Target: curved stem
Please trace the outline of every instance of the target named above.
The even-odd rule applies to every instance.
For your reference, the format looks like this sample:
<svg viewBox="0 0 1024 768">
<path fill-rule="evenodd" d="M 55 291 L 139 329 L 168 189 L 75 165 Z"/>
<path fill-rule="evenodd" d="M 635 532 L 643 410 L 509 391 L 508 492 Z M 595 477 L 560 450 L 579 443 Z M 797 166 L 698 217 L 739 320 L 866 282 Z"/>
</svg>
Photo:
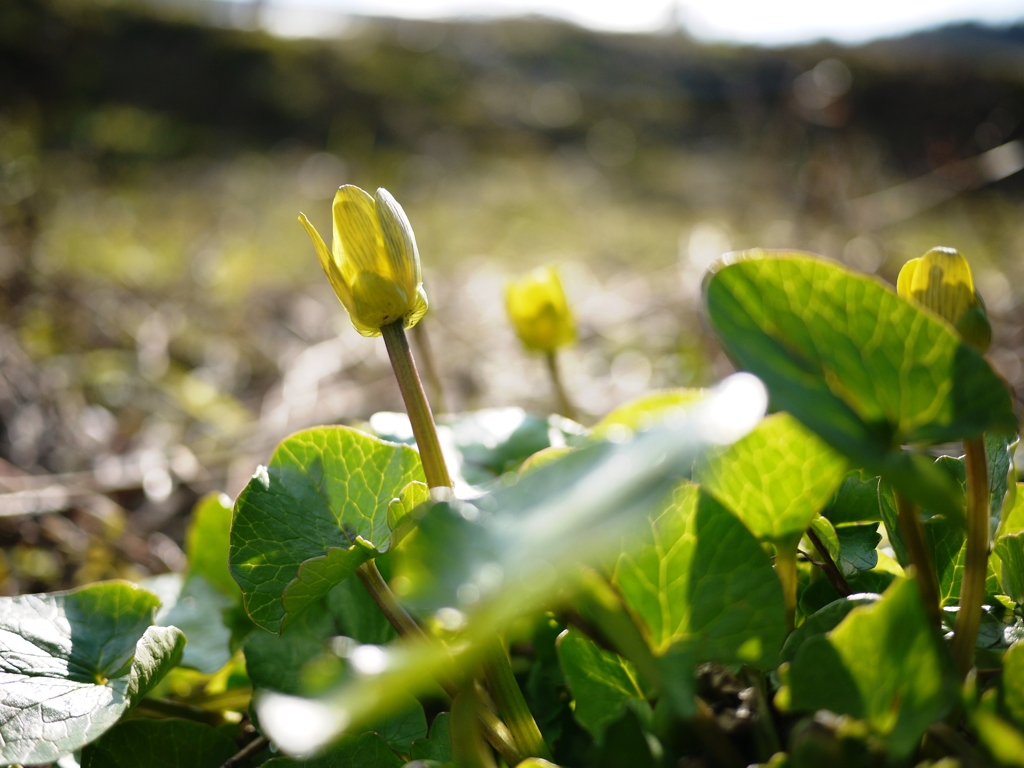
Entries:
<svg viewBox="0 0 1024 768">
<path fill-rule="evenodd" d="M 812 528 L 808 528 L 806 534 L 822 559 L 820 566 L 835 591 L 842 597 L 850 596 L 854 592 L 834 561 L 824 544 Z"/>
<path fill-rule="evenodd" d="M 500 639 L 495 638 L 483 663 L 483 671 L 491 694 L 496 701 L 515 742 L 526 756 L 550 759 L 551 755 L 514 676 L 506 651 Z"/>
<path fill-rule="evenodd" d="M 557 358 L 557 352 L 551 351 L 546 353 L 546 360 L 549 372 L 558 402 L 559 413 L 570 419 L 576 419 L 576 415 L 575 410 L 570 401 L 562 381 Z"/>
<path fill-rule="evenodd" d="M 918 507 L 897 491 L 895 498 L 899 532 L 911 563 L 926 610 L 934 626 L 941 628 L 941 611 L 939 603 L 939 592 L 937 579 L 925 538 L 924 530 L 918 512 Z"/>
<path fill-rule="evenodd" d="M 480 700 L 472 686 L 468 686 L 455 697 L 452 705 L 450 722 L 452 754 L 456 764 L 462 768 L 496 768 L 492 754 L 488 751 L 480 736 L 479 726 L 479 713 L 487 709 Z"/>
<path fill-rule="evenodd" d="M 413 327 L 412 332 L 422 364 L 423 371 L 430 394 L 430 400 L 439 413 L 447 413 L 445 401 L 443 385 L 437 370 L 431 344 L 426 327 L 426 317 Z"/>
<path fill-rule="evenodd" d="M 443 457 L 432 413 L 419 377 L 402 321 L 396 321 L 381 328 L 382 333 L 397 381 L 405 404 L 420 455 L 427 484 L 432 488 L 453 486 Z"/>
<path fill-rule="evenodd" d="M 371 559 L 359 566 L 356 570 L 356 574 L 374 601 L 399 635 L 403 637 L 425 637 L 423 630 L 401 605 L 380 573 L 375 561 Z"/>
<path fill-rule="evenodd" d="M 962 679 L 966 676 L 974 663 L 974 650 L 981 619 L 982 605 L 984 600 L 989 551 L 989 518 L 990 496 L 987 464 L 984 443 L 982 437 L 964 441 L 966 477 L 967 519 L 967 532 L 964 567 L 959 604 L 952 643 L 952 652 Z"/>
</svg>

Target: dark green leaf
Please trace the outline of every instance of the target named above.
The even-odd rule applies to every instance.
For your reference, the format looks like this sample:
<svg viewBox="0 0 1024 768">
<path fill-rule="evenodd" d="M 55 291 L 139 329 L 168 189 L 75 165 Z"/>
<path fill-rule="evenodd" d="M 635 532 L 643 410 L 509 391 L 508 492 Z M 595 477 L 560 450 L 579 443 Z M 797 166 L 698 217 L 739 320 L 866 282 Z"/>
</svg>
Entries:
<svg viewBox="0 0 1024 768">
<path fill-rule="evenodd" d="M 878 499 L 878 488 L 879 478 L 860 470 L 855 470 L 847 475 L 830 504 L 822 511 L 822 515 L 828 519 L 833 525 L 865 523 L 881 520 Z"/>
<path fill-rule="evenodd" d="M 830 633 L 812 637 L 802 644 L 789 670 L 790 707 L 798 712 L 823 709 L 865 720 L 870 728 L 886 741 L 894 760 L 909 756 L 928 727 L 949 712 L 956 702 L 958 690 L 955 673 L 937 634 L 930 624 L 915 583 L 911 580 L 897 579 L 878 602 L 856 608 Z"/>
<path fill-rule="evenodd" d="M 1013 454 L 1019 441 L 1015 436 L 1011 438 L 998 434 L 989 433 L 985 435 L 985 446 L 990 490 L 991 524 L 990 535 L 994 538 L 1000 525 L 1004 503 L 1007 499 L 1007 495 L 1016 479 L 1016 471 L 1012 463 Z M 1012 504 L 1014 494 L 1010 493 L 1010 500 Z"/>
<path fill-rule="evenodd" d="M 326 599 L 327 609 L 338 620 L 338 632 L 362 643 L 382 645 L 394 639 L 397 633 L 366 590 L 361 581 L 355 578 L 349 578 L 340 583 L 329 592 Z M 382 574 L 386 570 L 381 568 Z"/>
<path fill-rule="evenodd" d="M 334 618 L 325 610 L 315 608 L 304 612 L 285 628 L 280 635 L 259 629 L 250 634 L 243 645 L 248 674 L 254 687 L 292 694 L 304 693 L 303 668 L 308 662 L 324 651 L 327 640 L 337 633 Z"/>
<path fill-rule="evenodd" d="M 230 571 L 242 590 L 247 611 L 258 625 L 275 632 L 355 570 L 360 564 L 388 547 L 390 532 L 387 522 L 388 506 L 412 480 L 424 480 L 417 452 L 408 447 L 387 443 L 356 430 L 343 427 L 323 427 L 294 434 L 279 445 L 268 468 L 261 468 L 237 499 L 231 532 Z"/>
<path fill-rule="evenodd" d="M 288 758 L 276 758 L 263 764 L 267 768 L 402 768 L 404 761 L 397 756 L 377 734 L 365 733 L 358 736 L 343 737 L 332 747 L 320 755 L 303 760 Z"/>
<path fill-rule="evenodd" d="M 187 579 L 171 605 L 165 600 L 164 609 L 158 614 L 156 623 L 163 626 L 175 626 L 185 634 L 187 641 L 181 663 L 207 674 L 214 673 L 226 664 L 231 656 L 232 631 L 225 618 L 225 613 L 240 603 L 240 597 L 232 598 L 210 584 L 204 576 L 194 575 Z"/>
<path fill-rule="evenodd" d="M 664 654 L 674 647 L 695 663 L 712 660 L 724 662 L 740 661 L 764 667 L 773 666 L 786 634 L 784 598 L 769 559 L 754 536 L 729 511 L 697 487 L 686 482 L 676 489 L 671 502 L 650 518 L 650 533 L 635 546 L 628 547 L 616 563 L 614 579 L 629 608 L 640 618 L 654 653 Z"/>
<path fill-rule="evenodd" d="M 765 418 L 754 430 L 731 446 L 710 451 L 695 466 L 694 477 L 704 489 L 740 518 L 757 537 L 775 542 L 796 541 L 833 496 L 848 471 L 848 461 L 789 414 L 780 413 Z"/>
<path fill-rule="evenodd" d="M 450 762 L 452 758 L 449 727 L 449 713 L 444 712 L 437 715 L 431 725 L 428 738 L 416 740 L 411 746 L 410 755 L 413 760 L 432 760 L 442 764 Z"/>
<path fill-rule="evenodd" d="M 840 595 L 835 590 L 826 578 L 820 578 L 811 583 L 800 595 L 799 606 L 802 613 L 808 616 L 821 610 L 828 605 L 840 599 Z M 886 590 L 895 578 L 894 574 L 878 570 L 860 572 L 846 581 L 855 594 L 880 594 Z"/>
<path fill-rule="evenodd" d="M 67 592 L 0 599 L 0 763 L 48 763 L 101 736 L 180 660 L 185 637 L 175 628 L 151 627 L 159 599 L 153 594 L 124 582 L 103 582 Z"/>
<path fill-rule="evenodd" d="M 428 730 L 423 706 L 412 696 L 407 696 L 404 701 L 398 702 L 394 711 L 384 720 L 374 724 L 366 729 L 377 733 L 394 751 L 408 754 L 414 741 L 427 736 Z"/>
<path fill-rule="evenodd" d="M 162 720 L 132 720 L 120 723 L 82 751 L 81 768 L 218 768 L 238 750 L 234 741 L 208 725 L 177 719 Z"/>
<path fill-rule="evenodd" d="M 838 527 L 836 533 L 839 544 L 839 558 L 837 564 L 845 577 L 851 577 L 861 571 L 869 571 L 877 565 L 878 559 L 876 548 L 882 538 L 878 531 L 878 522 L 861 525 L 854 525 Z"/>
<path fill-rule="evenodd" d="M 857 606 L 873 603 L 879 598 L 875 595 L 863 594 L 835 600 L 807 617 L 788 637 L 780 653 L 780 662 L 791 662 L 796 656 L 798 651 L 806 641 L 813 637 L 827 633 L 833 629 Z"/>
<path fill-rule="evenodd" d="M 569 629 L 560 636 L 557 645 L 559 660 L 575 701 L 574 717 L 600 743 L 606 728 L 621 717 L 628 706 L 639 707 L 649 720 L 650 714 L 645 693 L 631 664 L 616 654 L 603 650 L 576 629 Z"/>
</svg>

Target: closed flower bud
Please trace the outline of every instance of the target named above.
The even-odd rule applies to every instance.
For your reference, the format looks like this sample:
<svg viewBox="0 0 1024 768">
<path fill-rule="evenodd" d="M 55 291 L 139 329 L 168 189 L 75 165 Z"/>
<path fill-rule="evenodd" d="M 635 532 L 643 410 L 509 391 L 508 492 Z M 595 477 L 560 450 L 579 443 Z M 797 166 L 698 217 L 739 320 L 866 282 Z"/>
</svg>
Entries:
<svg viewBox="0 0 1024 768">
<path fill-rule="evenodd" d="M 530 350 L 544 352 L 554 352 L 557 348 L 574 343 L 576 336 L 575 325 L 558 274 L 552 267 L 542 267 L 534 270 L 517 281 L 513 281 L 507 286 L 506 295 L 507 310 L 520 340 Z"/>
<path fill-rule="evenodd" d="M 421 267 L 414 234 L 404 211 L 391 194 L 382 188 L 372 197 L 357 186 L 345 185 L 337 191 L 333 205 L 333 249 L 329 250 L 320 235 L 303 214 L 298 217 L 313 242 L 322 267 L 338 297 L 349 313 L 353 326 L 364 336 L 380 336 L 382 326 L 401 320 L 406 329 L 413 327 L 427 310 L 428 304 L 422 285 Z"/>
<path fill-rule="evenodd" d="M 967 260 L 954 248 L 932 248 L 924 256 L 908 261 L 900 271 L 897 282 L 897 292 L 900 296 L 922 305 L 954 325 L 966 341 L 984 352 L 991 344 L 991 331 L 984 305 L 974 286 L 972 274 Z"/>
</svg>

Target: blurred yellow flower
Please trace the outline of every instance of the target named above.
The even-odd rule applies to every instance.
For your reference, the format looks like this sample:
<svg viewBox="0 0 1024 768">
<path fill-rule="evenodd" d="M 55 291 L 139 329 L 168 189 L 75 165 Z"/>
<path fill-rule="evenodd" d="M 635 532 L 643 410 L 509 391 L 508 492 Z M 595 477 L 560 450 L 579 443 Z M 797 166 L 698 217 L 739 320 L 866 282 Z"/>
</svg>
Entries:
<svg viewBox="0 0 1024 768">
<path fill-rule="evenodd" d="M 900 271 L 897 282 L 897 293 L 902 297 L 913 301 L 929 309 L 955 326 L 965 340 L 983 351 L 991 344 L 991 330 L 982 300 L 975 288 L 970 267 L 965 257 L 953 248 L 938 247 L 930 250 L 922 257 L 908 261 Z"/>
<path fill-rule="evenodd" d="M 527 348 L 534 351 L 553 352 L 560 347 L 572 344 L 576 338 L 575 324 L 557 273 L 551 266 L 538 268 L 508 285 L 506 291 L 507 310 L 519 338 Z"/>
<path fill-rule="evenodd" d="M 314 245 L 322 267 L 338 297 L 349 313 L 353 326 L 364 336 L 380 336 L 382 326 L 401 320 L 407 329 L 415 325 L 429 307 L 423 287 L 420 262 L 414 233 L 403 209 L 388 191 L 380 187 L 373 197 L 354 185 L 344 185 L 337 191 L 333 205 L 333 253 L 303 213 L 299 217 Z"/>
</svg>

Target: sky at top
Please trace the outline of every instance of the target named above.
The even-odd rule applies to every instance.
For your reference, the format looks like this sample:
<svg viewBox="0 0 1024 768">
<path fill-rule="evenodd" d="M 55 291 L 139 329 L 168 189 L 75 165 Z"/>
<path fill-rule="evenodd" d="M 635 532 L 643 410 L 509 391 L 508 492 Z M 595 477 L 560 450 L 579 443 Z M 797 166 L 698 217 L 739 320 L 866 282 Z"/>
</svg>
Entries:
<svg viewBox="0 0 1024 768">
<path fill-rule="evenodd" d="M 829 0 L 627 0 L 440 0 L 260 0 L 274 15 L 283 34 L 303 35 L 303 13 L 315 28 L 315 16 L 325 13 L 399 17 L 421 19 L 486 18 L 535 14 L 564 19 L 593 29 L 629 32 L 652 32 L 682 26 L 699 38 L 772 45 L 828 38 L 843 42 L 857 42 L 950 23 L 977 21 L 994 24 L 1024 21 L 1024 0 L 858 0 L 852 3 Z"/>
</svg>

